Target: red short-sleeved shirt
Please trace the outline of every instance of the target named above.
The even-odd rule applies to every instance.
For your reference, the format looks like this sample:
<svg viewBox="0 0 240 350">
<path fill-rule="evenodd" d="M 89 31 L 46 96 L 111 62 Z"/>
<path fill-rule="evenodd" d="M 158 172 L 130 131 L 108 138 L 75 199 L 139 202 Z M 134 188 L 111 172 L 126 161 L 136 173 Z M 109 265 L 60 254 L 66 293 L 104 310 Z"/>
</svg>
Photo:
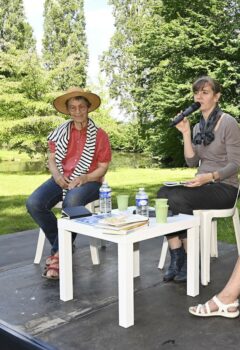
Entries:
<svg viewBox="0 0 240 350">
<path fill-rule="evenodd" d="M 77 130 L 73 124 L 71 131 L 70 138 L 68 144 L 68 148 L 66 156 L 63 160 L 62 163 L 64 175 L 68 177 L 72 174 L 75 168 L 78 163 L 83 151 L 84 146 L 86 142 L 87 134 L 87 127 L 81 130 Z M 88 173 L 92 172 L 98 167 L 98 163 L 105 163 L 111 161 L 111 148 L 108 136 L 103 129 L 99 128 L 97 132 L 95 152 Z M 55 141 L 48 141 L 50 153 L 54 153 L 56 148 Z M 103 179 L 99 179 L 100 182 Z"/>
</svg>

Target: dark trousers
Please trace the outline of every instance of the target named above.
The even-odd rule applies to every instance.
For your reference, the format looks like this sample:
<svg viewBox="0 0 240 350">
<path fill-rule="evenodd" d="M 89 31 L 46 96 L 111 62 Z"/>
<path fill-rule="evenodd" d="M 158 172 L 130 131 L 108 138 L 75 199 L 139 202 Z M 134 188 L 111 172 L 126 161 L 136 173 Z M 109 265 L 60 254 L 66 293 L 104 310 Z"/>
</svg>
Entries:
<svg viewBox="0 0 240 350">
<path fill-rule="evenodd" d="M 55 182 L 53 178 L 51 178 L 34 191 L 28 199 L 26 203 L 27 209 L 30 214 L 36 223 L 41 227 L 50 243 L 52 247 L 52 255 L 58 251 L 58 236 L 57 219 L 51 209 L 60 201 L 62 200 L 62 190 L 60 186 Z M 89 182 L 85 184 L 68 191 L 63 201 L 63 208 L 67 207 L 71 207 L 85 205 L 99 198 L 99 189 L 102 183 L 96 182 Z M 76 233 L 73 233 L 73 242 L 76 237 Z"/>
<path fill-rule="evenodd" d="M 225 209 L 232 208 L 235 202 L 238 190 L 236 187 L 222 183 L 212 183 L 197 187 L 191 188 L 182 186 L 170 187 L 165 186 L 161 187 L 157 193 L 157 198 L 168 198 L 168 202 L 169 208 L 175 216 L 179 213 L 193 215 L 193 210 L 206 209 Z M 186 238 L 186 231 L 180 231 L 179 234 L 182 238 Z M 172 234 L 173 237 L 177 234 Z"/>
</svg>

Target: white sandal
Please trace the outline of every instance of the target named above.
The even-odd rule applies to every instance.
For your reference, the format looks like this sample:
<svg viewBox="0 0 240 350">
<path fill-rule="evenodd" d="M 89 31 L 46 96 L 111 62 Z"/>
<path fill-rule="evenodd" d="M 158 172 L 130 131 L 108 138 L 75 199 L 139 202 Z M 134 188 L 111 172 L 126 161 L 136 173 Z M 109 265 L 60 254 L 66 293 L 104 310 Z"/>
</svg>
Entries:
<svg viewBox="0 0 240 350">
<path fill-rule="evenodd" d="M 239 306 L 239 302 L 237 299 L 234 303 L 228 304 L 224 304 L 216 297 L 218 296 L 214 296 L 212 299 L 217 306 L 218 306 L 218 310 L 214 311 L 211 311 L 209 305 L 209 301 L 204 304 L 205 305 L 199 304 L 194 307 L 190 307 L 189 310 L 190 313 L 196 316 L 203 317 L 220 316 L 228 318 L 235 318 L 239 316 L 239 310 L 233 311 L 228 311 L 231 307 L 238 308 Z"/>
</svg>

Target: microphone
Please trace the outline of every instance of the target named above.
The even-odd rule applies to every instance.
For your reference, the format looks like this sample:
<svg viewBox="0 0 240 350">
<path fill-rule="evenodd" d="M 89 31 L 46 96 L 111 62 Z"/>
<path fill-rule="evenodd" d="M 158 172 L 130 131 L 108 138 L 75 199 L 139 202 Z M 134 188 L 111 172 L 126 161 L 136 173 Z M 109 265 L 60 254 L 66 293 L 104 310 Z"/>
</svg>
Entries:
<svg viewBox="0 0 240 350">
<path fill-rule="evenodd" d="M 189 115 L 195 111 L 200 108 L 201 104 L 198 102 L 196 102 L 194 103 L 186 109 L 175 118 L 173 120 L 170 124 L 171 127 L 176 125 L 184 119 L 184 117 L 188 116 Z"/>
</svg>

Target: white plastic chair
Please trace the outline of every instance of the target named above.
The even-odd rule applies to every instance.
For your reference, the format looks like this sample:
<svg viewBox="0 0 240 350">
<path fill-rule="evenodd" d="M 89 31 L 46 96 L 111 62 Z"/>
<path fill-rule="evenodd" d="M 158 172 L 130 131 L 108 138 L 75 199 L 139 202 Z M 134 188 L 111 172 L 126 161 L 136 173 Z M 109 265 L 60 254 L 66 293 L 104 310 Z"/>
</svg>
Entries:
<svg viewBox="0 0 240 350">
<path fill-rule="evenodd" d="M 217 236 L 217 218 L 223 218 L 232 217 L 235 233 L 238 252 L 238 255 L 240 255 L 240 227 L 239 214 L 237 206 L 238 194 L 237 196 L 234 207 L 229 209 L 220 209 L 202 210 L 198 210 L 194 211 L 194 215 L 200 216 L 200 239 L 201 261 L 201 285 L 207 285 L 210 281 L 210 257 L 218 257 Z M 165 263 L 168 248 L 168 243 L 166 237 L 164 237 L 158 268 L 162 270 Z"/>
<path fill-rule="evenodd" d="M 41 260 L 43 252 L 44 245 L 46 237 L 45 234 L 41 228 L 40 227 L 39 233 L 36 251 L 34 260 L 34 264 L 39 264 Z M 98 240 L 94 238 L 90 238 L 90 250 L 92 261 L 93 264 L 96 265 L 100 264 L 100 261 L 98 247 Z M 92 213 L 96 213 L 98 208 L 99 208 L 99 200 L 96 200 L 86 205 L 86 208 L 90 210 Z M 54 207 L 61 209 L 62 207 L 62 202 L 60 202 Z M 102 246 L 103 248 L 104 244 L 101 240 L 101 248 Z"/>
<path fill-rule="evenodd" d="M 235 205 L 232 209 L 223 209 L 215 210 L 217 209 L 209 210 L 203 210 L 199 211 L 200 219 L 200 238 L 201 260 L 201 285 L 207 285 L 210 281 L 210 257 L 218 257 L 217 236 L 217 218 L 223 218 L 232 217 L 238 251 L 238 255 L 240 255 L 240 228 L 239 213 L 235 203 Z"/>
</svg>

